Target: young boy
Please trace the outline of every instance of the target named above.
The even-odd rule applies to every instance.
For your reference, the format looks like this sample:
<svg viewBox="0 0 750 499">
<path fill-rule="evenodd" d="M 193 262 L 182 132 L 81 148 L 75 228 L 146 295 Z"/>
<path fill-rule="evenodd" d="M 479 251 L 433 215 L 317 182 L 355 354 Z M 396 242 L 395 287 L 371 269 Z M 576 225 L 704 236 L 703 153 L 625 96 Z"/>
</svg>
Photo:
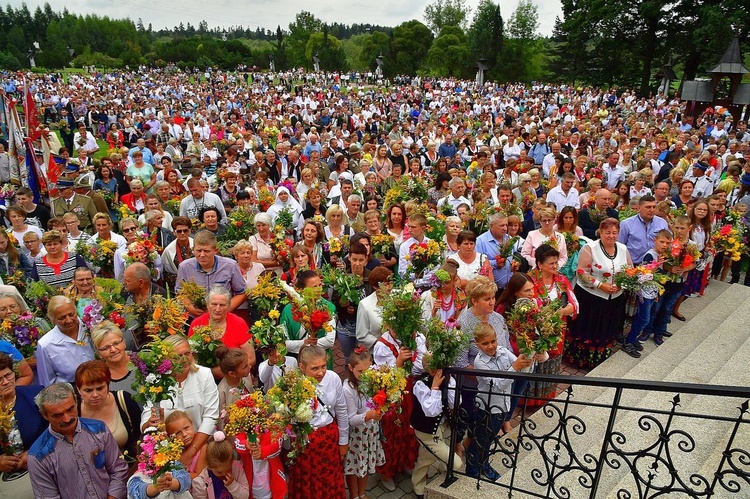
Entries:
<svg viewBox="0 0 750 499">
<path fill-rule="evenodd" d="M 415 432 L 416 437 L 420 444 L 418 456 L 412 475 L 412 481 L 414 492 L 418 497 L 423 497 L 429 467 L 437 460 L 447 463 L 449 458 L 450 429 L 447 416 L 449 412 L 454 406 L 456 385 L 454 380 L 450 377 L 446 378 L 443 374 L 442 369 L 434 370 L 429 369 L 431 355 L 428 351 L 423 357 L 423 365 L 428 372 L 415 382 L 412 392 L 415 402 L 413 406 L 410 422 Z M 462 459 L 458 454 L 454 454 L 454 469 L 462 467 Z"/>
<path fill-rule="evenodd" d="M 477 408 L 475 415 L 474 438 L 469 446 L 467 460 L 466 475 L 477 478 L 480 472 L 489 480 L 494 481 L 500 478 L 500 474 L 489 463 L 490 451 L 495 438 L 500 431 L 510 406 L 511 390 L 513 383 L 512 379 L 483 377 L 477 376 L 478 390 L 475 401 Z M 497 334 L 491 325 L 481 322 L 474 330 L 475 343 L 480 351 L 475 358 L 474 367 L 479 370 L 502 371 L 518 371 L 532 365 L 533 360 L 522 354 L 518 358 L 510 350 L 498 345 Z"/>
<path fill-rule="evenodd" d="M 653 333 L 655 344 L 660 345 L 664 342 L 664 338 L 673 335 L 665 329 L 669 323 L 672 310 L 682 291 L 686 274 L 695 267 L 695 263 L 683 268 L 664 263 L 664 268 L 667 272 L 677 276 L 677 282 L 668 282 L 664 285 L 665 290 L 661 298 L 652 309 L 649 323 L 638 338 L 639 343 L 645 342 Z M 694 244 L 689 239 L 690 221 L 687 216 L 682 215 L 675 218 L 673 226 L 673 237 L 683 248 L 689 244 Z"/>
<path fill-rule="evenodd" d="M 659 300 L 659 293 L 657 287 L 642 290 L 638 307 L 633 319 L 632 325 L 622 350 L 632 357 L 637 358 L 641 357 L 642 346 L 638 340 L 645 327 L 649 324 L 652 312 Z M 669 249 L 672 241 L 672 235 L 669 230 L 663 229 L 656 234 L 654 238 L 653 248 L 645 254 L 642 262 L 645 266 L 659 260 L 664 253 Z M 661 264 L 655 271 L 661 268 Z"/>
</svg>

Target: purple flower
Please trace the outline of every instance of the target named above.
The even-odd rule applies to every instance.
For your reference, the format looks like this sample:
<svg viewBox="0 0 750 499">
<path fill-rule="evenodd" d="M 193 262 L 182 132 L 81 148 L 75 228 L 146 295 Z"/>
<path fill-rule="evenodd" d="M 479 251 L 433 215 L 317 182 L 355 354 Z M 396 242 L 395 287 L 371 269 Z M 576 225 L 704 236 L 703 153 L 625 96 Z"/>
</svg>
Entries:
<svg viewBox="0 0 750 499">
<path fill-rule="evenodd" d="M 158 373 L 162 375 L 167 374 L 173 368 L 172 363 L 170 359 L 164 359 L 160 364 L 157 369 Z"/>
</svg>

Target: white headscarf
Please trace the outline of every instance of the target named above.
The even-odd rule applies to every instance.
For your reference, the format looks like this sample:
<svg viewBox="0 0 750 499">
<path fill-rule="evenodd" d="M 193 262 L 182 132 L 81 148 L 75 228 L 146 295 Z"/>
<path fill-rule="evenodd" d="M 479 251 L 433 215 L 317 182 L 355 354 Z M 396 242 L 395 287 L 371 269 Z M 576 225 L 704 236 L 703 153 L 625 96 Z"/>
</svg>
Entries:
<svg viewBox="0 0 750 499">
<path fill-rule="evenodd" d="M 265 212 L 272 218 L 272 225 L 274 224 L 279 212 L 286 207 L 290 208 L 293 214 L 294 227 L 296 227 L 300 225 L 302 217 L 302 208 L 297 200 L 293 198 L 289 190 L 285 187 L 279 186 L 276 191 L 275 203 Z M 285 203 L 280 200 L 279 196 L 282 192 L 286 192 L 288 195 L 288 201 Z"/>
</svg>

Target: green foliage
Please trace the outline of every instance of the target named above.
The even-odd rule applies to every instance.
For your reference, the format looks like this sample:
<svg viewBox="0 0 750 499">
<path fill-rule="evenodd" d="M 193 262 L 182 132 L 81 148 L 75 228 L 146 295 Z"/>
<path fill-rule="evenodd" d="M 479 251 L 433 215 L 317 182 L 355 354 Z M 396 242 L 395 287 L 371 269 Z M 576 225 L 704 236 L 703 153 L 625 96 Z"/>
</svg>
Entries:
<svg viewBox="0 0 750 499">
<path fill-rule="evenodd" d="M 347 39 L 341 40 L 343 50 L 350 68 L 355 71 L 365 71 L 369 69 L 369 64 L 363 64 L 360 62 L 360 58 L 365 40 L 372 36 L 371 34 L 357 34 Z"/>
<path fill-rule="evenodd" d="M 288 64 L 292 67 L 301 67 L 312 68 L 312 63 L 311 58 L 306 57 L 306 50 L 311 34 L 322 31 L 322 22 L 310 12 L 302 11 L 295 16 L 295 21 L 289 24 L 289 32 L 285 42 L 285 53 Z"/>
<path fill-rule="evenodd" d="M 379 31 L 373 33 L 364 40 L 359 57 L 359 65 L 369 70 L 374 70 L 376 66 L 375 60 L 381 53 L 386 60 L 390 59 L 391 45 L 391 41 L 388 35 Z M 391 66 L 390 61 L 383 63 L 385 67 Z"/>
<path fill-rule="evenodd" d="M 430 4 L 425 8 L 424 17 L 426 24 L 435 34 L 440 34 L 445 26 L 457 26 L 465 30 L 467 19 L 472 9 L 460 0 L 435 0 L 434 3 Z"/>
<path fill-rule="evenodd" d="M 432 33 L 426 25 L 417 20 L 413 20 L 402 23 L 394 29 L 392 44 L 392 60 L 393 66 L 386 65 L 384 71 L 387 76 L 395 74 L 415 74 L 422 68 L 426 61 L 427 55 L 433 41 L 433 37 Z"/>
<path fill-rule="evenodd" d="M 503 21 L 499 5 L 495 4 L 490 0 L 480 0 L 470 29 L 468 33 L 468 45 L 471 55 L 471 61 L 474 62 L 484 58 L 491 70 L 495 66 L 497 57 L 501 53 L 503 46 Z"/>
<path fill-rule="evenodd" d="M 435 76 L 441 76 L 462 77 L 466 75 L 467 71 L 467 63 L 469 59 L 469 52 L 466 37 L 460 27 L 456 26 L 445 26 L 438 37 L 434 41 L 428 52 L 427 61 L 429 65 L 431 74 Z"/>
<path fill-rule="evenodd" d="M 16 70 L 21 68 L 22 66 L 20 62 L 16 56 L 8 52 L 0 51 L 0 68 L 12 70 Z"/>
<path fill-rule="evenodd" d="M 532 40 L 538 37 L 539 22 L 538 21 L 538 7 L 530 0 L 521 0 L 508 21 L 507 28 L 507 33 L 510 39 L 525 40 Z"/>
</svg>

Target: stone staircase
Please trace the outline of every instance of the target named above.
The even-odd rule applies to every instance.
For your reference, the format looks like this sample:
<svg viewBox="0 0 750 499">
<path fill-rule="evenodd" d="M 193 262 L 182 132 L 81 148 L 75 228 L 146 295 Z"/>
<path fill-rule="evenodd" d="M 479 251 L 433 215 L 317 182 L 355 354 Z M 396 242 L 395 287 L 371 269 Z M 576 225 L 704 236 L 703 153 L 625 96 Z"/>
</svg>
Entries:
<svg viewBox="0 0 750 499">
<path fill-rule="evenodd" d="M 690 320 L 683 322 L 673 320 L 669 330 L 675 334 L 658 347 L 651 341 L 645 344 L 642 358 L 634 359 L 623 352 L 618 352 L 587 375 L 594 377 L 750 387 L 750 288 L 712 281 L 703 297 L 688 299 L 680 310 Z M 712 481 L 735 425 L 730 421 L 712 421 L 675 415 L 669 429 L 684 431 L 689 437 L 673 434 L 668 443 L 669 455 L 685 487 L 700 490 L 702 485 L 690 482 L 690 475 L 696 473 Z M 659 425 L 666 425 L 670 416 L 650 411 L 671 411 L 675 393 L 632 390 L 623 390 L 620 407 L 643 408 L 646 412 L 619 409 L 613 430 L 624 435 L 619 449 L 634 454 L 653 445 L 655 453 L 659 445 Z M 653 485 L 667 485 L 673 480 L 664 463 L 651 470 L 654 459 L 630 457 L 629 462 L 617 456 L 605 457 L 596 498 L 641 497 L 645 494 L 646 482 L 636 482 L 631 466 L 643 477 L 653 474 Z M 594 468 L 583 456 L 590 455 L 598 461 L 611 409 L 568 404 L 566 414 L 579 418 L 586 425 L 582 434 L 575 434 L 573 419 L 566 424 L 567 436 L 559 450 L 558 464 L 571 464 L 571 453 L 583 468 Z M 520 450 L 515 469 L 514 488 L 522 488 L 544 497 L 557 497 L 566 487 L 572 499 L 588 497 L 591 491 L 580 482 L 590 485 L 594 471 L 565 472 L 555 480 L 554 492 L 532 479 L 533 470 L 539 470 L 544 478 L 551 463 L 545 463 L 535 445 L 531 451 Z M 737 419 L 743 399 L 681 394 L 676 411 L 683 413 L 701 413 Z M 477 481 L 462 477 L 447 489 L 440 488 L 441 476 L 431 482 L 425 495 L 429 498 L 484 498 L 507 496 L 507 490 L 483 481 L 477 491 Z M 560 429 L 557 415 L 549 419 L 541 409 L 530 418 L 537 426 L 530 432 L 535 436 L 549 434 L 552 438 L 544 444 L 547 455 L 551 455 Z M 571 401 L 611 404 L 615 395 L 614 388 L 574 386 Z M 750 452 L 750 425 L 742 424 L 732 446 Z M 512 470 L 506 467 L 498 453 L 493 460 L 493 466 L 503 474 L 498 483 L 511 484 Z M 713 497 L 750 497 L 750 486 L 741 480 L 741 492 L 733 494 L 718 486 Z M 554 403 L 563 409 L 564 392 Z M 530 494 L 514 492 L 512 497 L 534 497 Z M 503 439 L 518 437 L 517 430 Z M 739 466 L 747 473 L 750 466 Z"/>
</svg>

